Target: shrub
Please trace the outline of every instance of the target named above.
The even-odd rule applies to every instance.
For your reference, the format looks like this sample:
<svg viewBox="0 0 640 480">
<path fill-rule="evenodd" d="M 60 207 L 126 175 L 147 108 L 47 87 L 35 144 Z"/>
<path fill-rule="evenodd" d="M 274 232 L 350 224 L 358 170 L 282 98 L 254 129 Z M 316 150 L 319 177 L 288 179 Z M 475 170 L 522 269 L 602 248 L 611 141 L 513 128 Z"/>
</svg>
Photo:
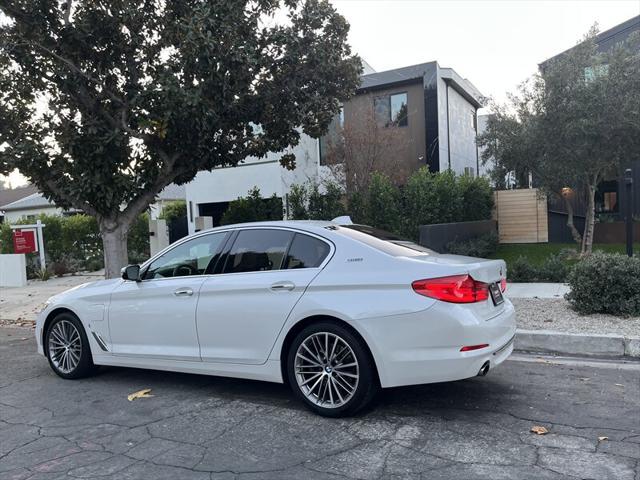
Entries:
<svg viewBox="0 0 640 480">
<path fill-rule="evenodd" d="M 274 195 L 268 198 L 262 198 L 259 187 L 255 187 L 248 192 L 247 197 L 240 197 L 236 200 L 231 202 L 220 220 L 221 225 L 258 221 L 273 220 L 282 220 L 283 216 L 283 207 L 281 198 Z"/>
<path fill-rule="evenodd" d="M 487 258 L 496 252 L 498 247 L 498 235 L 494 231 L 480 236 L 463 241 L 454 241 L 447 244 L 445 248 L 447 253 L 469 256 L 483 258 Z"/>
<path fill-rule="evenodd" d="M 168 225 L 172 220 L 179 218 L 183 218 L 187 216 L 187 205 L 185 200 L 175 200 L 177 201 L 172 201 L 163 206 L 162 210 L 158 218 L 166 220 Z"/>
<path fill-rule="evenodd" d="M 43 215 L 37 217 L 46 225 L 43 231 L 46 259 L 54 274 L 58 276 L 83 270 L 95 271 L 103 267 L 103 248 L 98 226 L 95 218 L 84 214 L 67 216 Z M 149 256 L 149 243 L 148 214 L 144 213 L 134 223 L 129 230 L 128 243 L 130 261 L 145 261 Z M 0 253 L 13 253 L 12 233 L 9 225 L 5 223 L 0 226 Z M 31 278 L 35 277 L 39 268 L 38 254 L 27 254 L 28 274 Z M 14 223 L 21 224 L 31 224 L 33 220 L 24 219 Z"/>
<path fill-rule="evenodd" d="M 530 262 L 525 256 L 520 256 L 508 266 L 507 273 L 509 281 L 518 282 L 531 282 L 537 280 L 538 273 L 536 267 L 530 263 Z"/>
<path fill-rule="evenodd" d="M 482 177 L 460 176 L 459 179 L 459 185 L 460 195 L 462 199 L 462 207 L 460 221 L 473 221 L 490 219 L 494 205 L 494 199 L 493 190 L 489 182 L 486 178 Z"/>
<path fill-rule="evenodd" d="M 305 184 L 297 185 L 292 185 L 288 198 L 289 218 L 297 220 L 330 220 L 336 217 L 344 215 L 346 210 L 343 201 L 343 192 L 341 187 L 337 183 L 327 181 L 321 185 L 314 181 L 310 181 Z"/>
<path fill-rule="evenodd" d="M 368 225 L 392 232 L 400 231 L 402 214 L 401 205 L 401 198 L 399 190 L 386 175 L 379 173 L 374 173 L 371 177 L 368 190 L 365 197 L 364 210 L 364 216 Z"/>
<path fill-rule="evenodd" d="M 565 282 L 570 269 L 569 265 L 567 263 L 566 258 L 562 253 L 550 255 L 537 270 L 538 281 L 551 282 Z"/>
<path fill-rule="evenodd" d="M 586 314 L 597 313 L 605 313 L 622 316 L 640 315 L 640 257 L 636 256 L 632 258 L 619 254 L 611 254 L 595 252 L 575 265 L 568 276 L 568 282 L 571 288 L 566 297 L 574 309 L 580 313 Z"/>
<path fill-rule="evenodd" d="M 403 206 L 404 234 L 411 238 L 417 239 L 419 234 L 419 226 L 421 225 L 490 219 L 493 206 L 493 192 L 488 180 L 478 177 L 458 176 L 450 170 L 438 173 L 429 172 L 428 168 L 424 167 L 411 175 L 403 192 L 404 196 Z"/>
</svg>

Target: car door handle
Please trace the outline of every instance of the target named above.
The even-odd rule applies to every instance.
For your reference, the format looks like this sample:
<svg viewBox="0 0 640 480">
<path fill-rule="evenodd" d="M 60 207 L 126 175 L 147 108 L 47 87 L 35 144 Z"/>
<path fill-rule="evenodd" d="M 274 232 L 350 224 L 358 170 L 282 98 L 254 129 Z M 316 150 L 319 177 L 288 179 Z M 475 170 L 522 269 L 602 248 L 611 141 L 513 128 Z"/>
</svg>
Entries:
<svg viewBox="0 0 640 480">
<path fill-rule="evenodd" d="M 279 282 L 271 285 L 271 290 L 276 291 L 283 291 L 285 290 L 290 291 L 294 289 L 295 288 L 295 284 L 291 282 Z"/>
<path fill-rule="evenodd" d="M 175 289 L 174 294 L 176 296 L 192 296 L 193 294 L 193 290 L 190 288 L 180 288 L 176 290 Z"/>
</svg>

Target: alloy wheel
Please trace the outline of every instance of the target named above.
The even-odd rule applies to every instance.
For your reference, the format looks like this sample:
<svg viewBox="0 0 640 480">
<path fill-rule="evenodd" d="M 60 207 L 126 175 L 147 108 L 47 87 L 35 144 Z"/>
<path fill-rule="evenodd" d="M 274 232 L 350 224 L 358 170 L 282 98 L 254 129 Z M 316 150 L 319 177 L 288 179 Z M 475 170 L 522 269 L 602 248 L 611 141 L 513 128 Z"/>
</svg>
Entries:
<svg viewBox="0 0 640 480">
<path fill-rule="evenodd" d="M 82 351 L 82 342 L 80 334 L 78 330 L 74 324 L 67 320 L 61 320 L 53 325 L 49 333 L 48 342 L 49 355 L 52 363 L 60 372 L 67 374 L 75 370 L 80 362 Z"/>
<path fill-rule="evenodd" d="M 359 365 L 354 351 L 344 339 L 334 333 L 326 332 L 318 332 L 310 335 L 301 343 L 296 352 L 294 367 L 298 386 L 307 399 L 319 406 L 326 408 L 336 408 L 345 405 L 353 396 L 357 389 L 360 377 Z"/>
</svg>

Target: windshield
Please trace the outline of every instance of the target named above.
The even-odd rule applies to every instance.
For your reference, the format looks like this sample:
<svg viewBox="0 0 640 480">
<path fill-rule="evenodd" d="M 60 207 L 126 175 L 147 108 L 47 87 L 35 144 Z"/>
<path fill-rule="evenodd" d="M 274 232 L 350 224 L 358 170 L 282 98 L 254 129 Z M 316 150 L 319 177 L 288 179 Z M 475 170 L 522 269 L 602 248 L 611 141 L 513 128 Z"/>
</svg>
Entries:
<svg viewBox="0 0 640 480">
<path fill-rule="evenodd" d="M 363 225 L 347 225 L 343 226 L 332 226 L 326 227 L 339 233 L 368 245 L 392 256 L 417 256 L 432 255 L 436 253 L 434 251 L 398 236 L 392 233 L 379 229 Z"/>
</svg>

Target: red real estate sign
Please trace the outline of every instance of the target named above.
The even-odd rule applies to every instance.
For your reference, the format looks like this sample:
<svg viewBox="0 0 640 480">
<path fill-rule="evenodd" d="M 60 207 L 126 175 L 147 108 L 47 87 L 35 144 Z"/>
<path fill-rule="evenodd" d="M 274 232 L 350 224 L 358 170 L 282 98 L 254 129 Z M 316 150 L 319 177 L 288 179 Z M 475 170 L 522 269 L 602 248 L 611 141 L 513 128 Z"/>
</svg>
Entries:
<svg viewBox="0 0 640 480">
<path fill-rule="evenodd" d="M 37 250 L 35 234 L 35 230 L 13 230 L 13 239 L 14 253 L 18 254 L 23 253 L 29 253 L 36 252 Z"/>
</svg>

